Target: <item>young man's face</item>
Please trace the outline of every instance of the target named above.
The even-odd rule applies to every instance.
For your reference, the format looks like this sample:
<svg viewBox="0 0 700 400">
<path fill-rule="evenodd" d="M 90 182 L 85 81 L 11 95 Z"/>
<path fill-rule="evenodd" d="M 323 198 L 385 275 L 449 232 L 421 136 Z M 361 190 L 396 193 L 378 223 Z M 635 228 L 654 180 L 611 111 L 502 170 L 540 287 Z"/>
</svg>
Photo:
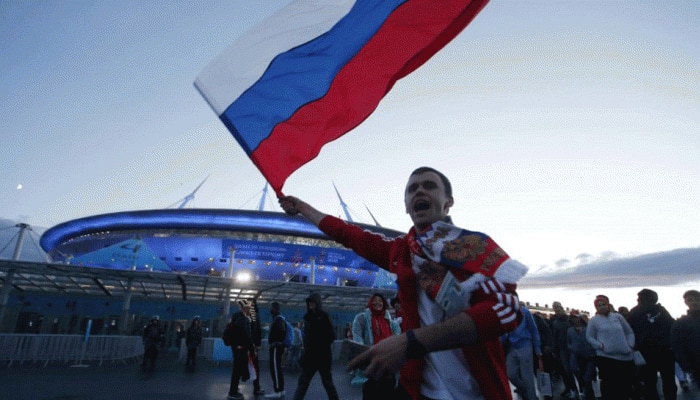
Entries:
<svg viewBox="0 0 700 400">
<path fill-rule="evenodd" d="M 436 221 L 442 220 L 447 216 L 449 209 L 453 204 L 453 198 L 445 193 L 445 186 L 440 178 L 436 173 L 428 171 L 423 173 L 412 175 L 407 182 L 405 193 L 405 202 L 406 210 L 417 229 L 421 230 L 426 228 Z"/>
</svg>

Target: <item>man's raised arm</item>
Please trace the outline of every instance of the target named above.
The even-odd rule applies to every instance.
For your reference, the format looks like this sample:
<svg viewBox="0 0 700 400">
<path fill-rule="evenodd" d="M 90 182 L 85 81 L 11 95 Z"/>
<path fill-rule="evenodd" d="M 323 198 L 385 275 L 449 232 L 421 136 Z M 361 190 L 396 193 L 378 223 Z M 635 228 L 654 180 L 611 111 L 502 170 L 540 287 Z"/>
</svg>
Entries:
<svg viewBox="0 0 700 400">
<path fill-rule="evenodd" d="M 322 219 L 328 215 L 319 211 L 305 202 L 293 196 L 286 196 L 279 199 L 279 203 L 283 210 L 289 215 L 295 215 L 300 214 L 303 216 L 316 226 L 318 227 Z"/>
</svg>

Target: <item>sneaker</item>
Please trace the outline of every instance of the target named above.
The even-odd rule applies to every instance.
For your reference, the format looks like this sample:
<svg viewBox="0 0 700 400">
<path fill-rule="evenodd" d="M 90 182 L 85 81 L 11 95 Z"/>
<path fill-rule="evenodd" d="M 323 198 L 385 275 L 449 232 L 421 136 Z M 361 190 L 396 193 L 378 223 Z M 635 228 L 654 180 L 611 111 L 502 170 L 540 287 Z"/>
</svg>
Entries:
<svg viewBox="0 0 700 400">
<path fill-rule="evenodd" d="M 285 392 L 283 391 L 279 391 L 281 392 L 276 392 L 265 395 L 265 398 L 281 398 L 285 396 Z"/>
<path fill-rule="evenodd" d="M 236 393 L 227 395 L 227 399 L 230 400 L 240 400 L 244 399 L 244 396 L 239 392 Z"/>
<path fill-rule="evenodd" d="M 254 390 L 254 395 L 261 395 L 265 394 L 265 390 L 260 388 Z"/>
</svg>

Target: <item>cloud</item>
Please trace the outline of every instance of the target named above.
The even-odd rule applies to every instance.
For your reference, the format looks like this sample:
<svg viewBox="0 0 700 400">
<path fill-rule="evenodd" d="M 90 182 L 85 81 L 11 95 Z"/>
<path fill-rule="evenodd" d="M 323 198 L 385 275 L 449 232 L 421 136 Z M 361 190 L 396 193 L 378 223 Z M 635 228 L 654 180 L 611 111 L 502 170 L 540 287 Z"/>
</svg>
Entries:
<svg viewBox="0 0 700 400">
<path fill-rule="evenodd" d="M 580 254 L 573 261 L 565 259 L 559 260 L 555 263 L 555 267 L 539 268 L 529 274 L 521 280 L 520 285 L 529 288 L 550 288 L 554 287 L 578 289 L 594 287 L 608 287 L 612 288 L 645 286 L 651 284 L 662 286 L 671 286 L 700 280 L 700 248 L 682 248 L 668 251 L 646 254 L 622 257 L 613 252 L 606 252 L 596 256 L 585 253 Z"/>
</svg>

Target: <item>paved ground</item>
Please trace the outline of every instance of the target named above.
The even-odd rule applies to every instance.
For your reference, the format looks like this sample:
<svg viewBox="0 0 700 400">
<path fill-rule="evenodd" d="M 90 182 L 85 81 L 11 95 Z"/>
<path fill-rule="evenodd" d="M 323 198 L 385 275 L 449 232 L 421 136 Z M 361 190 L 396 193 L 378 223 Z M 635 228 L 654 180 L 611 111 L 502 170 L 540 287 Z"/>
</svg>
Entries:
<svg viewBox="0 0 700 400">
<path fill-rule="evenodd" d="M 182 365 L 177 363 L 174 355 L 168 355 L 161 359 L 155 372 L 141 372 L 139 364 L 133 361 L 129 363 L 105 363 L 101 366 L 94 364 L 84 367 L 74 367 L 59 363 L 52 363 L 45 367 L 40 363 L 8 366 L 4 364 L 0 366 L 0 399 L 7 400 L 107 400 L 138 399 L 142 400 L 175 399 L 224 400 L 228 391 L 230 376 L 230 363 L 218 365 L 212 362 L 201 360 L 195 373 L 186 373 Z M 334 366 L 334 380 L 342 400 L 361 400 L 361 389 L 350 385 L 350 376 L 343 365 L 337 362 Z M 327 398 L 317 374 L 312 382 L 306 397 L 311 400 Z M 291 399 L 297 385 L 298 373 L 285 372 L 287 399 Z M 269 392 L 272 388 L 267 362 L 261 362 L 261 386 Z M 679 392 L 678 400 L 700 400 L 700 392 L 695 389 L 687 393 Z M 252 390 L 252 382 L 240 384 L 241 391 L 247 400 L 255 399 Z M 563 388 L 556 386 L 555 392 L 560 394 Z M 264 399 L 263 395 L 257 398 Z"/>
</svg>

